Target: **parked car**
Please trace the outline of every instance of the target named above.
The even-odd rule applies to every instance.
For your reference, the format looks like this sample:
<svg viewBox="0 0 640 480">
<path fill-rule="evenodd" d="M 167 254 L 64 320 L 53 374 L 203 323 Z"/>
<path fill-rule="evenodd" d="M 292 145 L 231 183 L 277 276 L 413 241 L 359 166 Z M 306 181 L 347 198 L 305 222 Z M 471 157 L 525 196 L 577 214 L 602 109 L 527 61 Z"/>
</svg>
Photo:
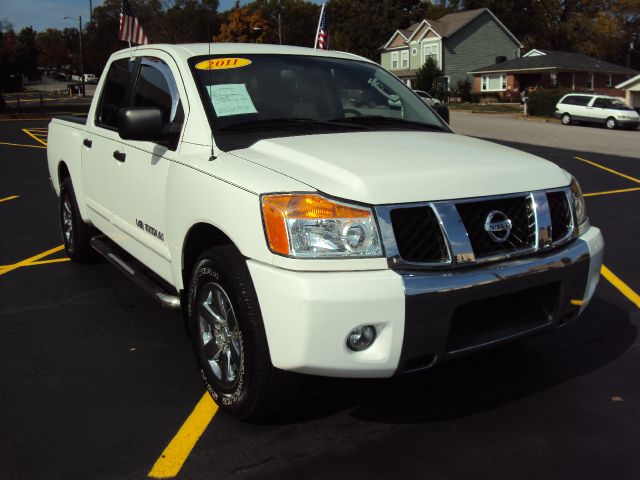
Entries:
<svg viewBox="0 0 640 480">
<path fill-rule="evenodd" d="M 98 82 L 98 77 L 96 77 L 96 75 L 91 73 L 87 73 L 85 74 L 84 75 L 84 79 L 85 83 L 92 84 L 97 84 Z"/>
<path fill-rule="evenodd" d="M 441 104 L 440 100 L 434 98 L 428 93 L 424 91 L 420 90 L 414 90 L 414 91 L 424 102 L 430 106 L 440 105 Z"/>
<path fill-rule="evenodd" d="M 577 319 L 591 299 L 599 278 L 605 244 L 599 229 L 590 225 L 578 181 L 552 162 L 504 146 L 456 134 L 398 78 L 370 60 L 346 53 L 269 44 L 144 45 L 112 54 L 87 116 L 55 118 L 49 125 L 48 164 L 53 187 L 59 198 L 59 219 L 66 253 L 75 263 L 90 262 L 94 248 L 167 308 L 182 309 L 205 387 L 220 407 L 240 417 L 260 417 L 283 407 L 293 397 L 302 374 L 352 378 L 390 377 L 426 369 L 442 362 L 538 332 L 549 331 Z M 375 110 L 349 101 L 354 90 L 362 90 L 364 98 L 376 98 Z"/>
<path fill-rule="evenodd" d="M 636 128 L 640 123 L 640 115 L 634 109 L 630 107 L 620 98 L 610 96 L 591 94 L 577 94 L 571 93 L 562 97 L 556 106 L 555 117 L 560 119 L 564 125 L 569 125 L 573 122 L 579 122 L 603 124 L 609 129 L 614 129 L 619 127 Z"/>
</svg>

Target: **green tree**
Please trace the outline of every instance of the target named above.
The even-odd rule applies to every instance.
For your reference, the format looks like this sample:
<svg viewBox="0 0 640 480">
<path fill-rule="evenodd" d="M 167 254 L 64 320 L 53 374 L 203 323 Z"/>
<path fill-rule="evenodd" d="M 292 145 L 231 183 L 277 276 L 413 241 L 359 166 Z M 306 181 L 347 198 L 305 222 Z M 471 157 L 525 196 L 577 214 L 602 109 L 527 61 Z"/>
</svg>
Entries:
<svg viewBox="0 0 640 480">
<path fill-rule="evenodd" d="M 410 23 L 413 10 L 420 2 L 416 0 L 329 0 L 326 6 L 329 34 L 329 47 L 334 50 L 339 50 L 354 53 L 379 62 L 380 49 L 398 28 L 405 28 Z"/>
<path fill-rule="evenodd" d="M 425 63 L 417 72 L 414 87 L 419 90 L 423 90 L 433 95 L 435 95 L 437 87 L 437 82 L 438 78 L 441 74 L 434 59 L 429 57 Z"/>
<path fill-rule="evenodd" d="M 17 42 L 15 54 L 17 63 L 17 69 L 20 74 L 25 75 L 28 79 L 33 80 L 37 79 L 39 77 L 38 70 L 38 59 L 40 51 L 36 41 L 37 34 L 33 28 L 30 26 L 22 29 L 17 36 Z"/>
<path fill-rule="evenodd" d="M 18 75 L 17 74 L 15 51 L 17 43 L 16 36 L 11 23 L 5 19 L 0 19 L 0 91 L 7 91 L 14 90 L 19 87 Z"/>
<path fill-rule="evenodd" d="M 320 7 L 313 3 L 302 0 L 255 0 L 247 5 L 250 10 L 254 11 L 258 10 L 262 12 L 263 17 L 269 22 L 271 30 L 266 42 L 275 44 L 279 43 L 278 24 L 278 16 L 280 13 L 280 22 L 282 34 L 282 43 L 286 45 L 291 45 L 308 47 L 312 46 L 316 32 L 319 17 Z"/>
</svg>

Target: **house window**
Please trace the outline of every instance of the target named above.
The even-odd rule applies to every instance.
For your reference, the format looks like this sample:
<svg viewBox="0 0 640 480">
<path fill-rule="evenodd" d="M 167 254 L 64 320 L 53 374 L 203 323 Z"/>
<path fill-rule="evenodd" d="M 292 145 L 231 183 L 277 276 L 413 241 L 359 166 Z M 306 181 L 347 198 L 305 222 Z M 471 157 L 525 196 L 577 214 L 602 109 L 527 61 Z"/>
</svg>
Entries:
<svg viewBox="0 0 640 480">
<path fill-rule="evenodd" d="M 397 51 L 391 53 L 391 69 L 397 69 L 399 68 L 398 61 L 398 53 Z"/>
<path fill-rule="evenodd" d="M 433 43 L 429 44 L 423 44 L 423 63 L 427 62 L 428 58 L 433 58 L 437 66 L 439 66 L 439 47 L 438 43 Z"/>
<path fill-rule="evenodd" d="M 594 74 L 592 73 L 588 73 L 587 78 L 587 89 L 589 90 L 593 90 L 594 84 Z"/>
<path fill-rule="evenodd" d="M 607 80 L 606 87 L 612 87 L 613 83 L 612 79 L 612 75 L 610 74 L 607 75 Z"/>
<path fill-rule="evenodd" d="M 415 48 L 412 48 L 411 53 L 412 56 L 416 56 L 417 54 L 417 48 L 413 47 Z"/>
<path fill-rule="evenodd" d="M 481 91 L 505 91 L 507 87 L 507 79 L 506 75 L 483 75 L 481 79 Z"/>
<path fill-rule="evenodd" d="M 402 68 L 404 69 L 408 69 L 409 67 L 409 51 L 407 50 L 403 50 L 401 53 L 401 60 Z"/>
</svg>

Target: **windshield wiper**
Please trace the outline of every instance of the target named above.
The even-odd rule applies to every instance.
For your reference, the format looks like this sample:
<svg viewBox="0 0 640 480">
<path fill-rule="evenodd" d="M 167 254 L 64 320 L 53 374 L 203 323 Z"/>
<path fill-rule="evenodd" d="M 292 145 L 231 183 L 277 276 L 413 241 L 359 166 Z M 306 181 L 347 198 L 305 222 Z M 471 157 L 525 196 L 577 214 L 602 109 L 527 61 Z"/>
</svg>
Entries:
<svg viewBox="0 0 640 480">
<path fill-rule="evenodd" d="M 370 126 L 385 125 L 406 126 L 406 127 L 436 131 L 446 131 L 443 127 L 436 125 L 413 121 L 400 118 L 381 116 L 383 115 L 362 115 L 360 116 L 338 118 L 330 121 L 335 122 L 351 123 Z"/>
<path fill-rule="evenodd" d="M 265 119 L 260 119 L 237 123 L 220 128 L 221 131 L 243 130 L 259 128 L 280 128 L 294 126 L 321 126 L 334 128 L 338 127 L 361 130 L 365 129 L 365 127 L 348 123 L 329 121 L 325 121 L 308 118 L 284 117 L 279 118 Z"/>
</svg>

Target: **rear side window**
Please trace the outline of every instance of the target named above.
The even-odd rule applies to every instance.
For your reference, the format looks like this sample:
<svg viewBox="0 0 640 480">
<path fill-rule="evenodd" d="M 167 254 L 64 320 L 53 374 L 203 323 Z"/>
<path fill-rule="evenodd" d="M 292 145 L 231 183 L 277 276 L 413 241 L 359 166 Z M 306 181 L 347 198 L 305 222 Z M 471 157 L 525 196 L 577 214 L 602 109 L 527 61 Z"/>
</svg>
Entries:
<svg viewBox="0 0 640 480">
<path fill-rule="evenodd" d="M 144 57 L 141 62 L 141 69 L 135 89 L 133 97 L 133 107 L 152 107 L 159 108 L 162 112 L 163 121 L 166 123 L 182 123 L 184 116 L 175 80 L 167 64 L 162 60 L 152 57 Z"/>
<path fill-rule="evenodd" d="M 594 102 L 593 106 L 599 108 L 613 108 L 613 105 L 611 100 L 610 99 L 602 98 L 597 98 Z"/>
<path fill-rule="evenodd" d="M 581 106 L 586 106 L 592 98 L 588 96 L 578 95 L 570 95 L 565 98 L 562 102 L 564 104 L 576 105 Z"/>
<path fill-rule="evenodd" d="M 126 106 L 127 92 L 132 76 L 135 63 L 127 59 L 113 61 L 109 69 L 103 90 L 95 121 L 97 125 L 108 128 L 116 129 L 118 112 L 122 108 Z"/>
</svg>

